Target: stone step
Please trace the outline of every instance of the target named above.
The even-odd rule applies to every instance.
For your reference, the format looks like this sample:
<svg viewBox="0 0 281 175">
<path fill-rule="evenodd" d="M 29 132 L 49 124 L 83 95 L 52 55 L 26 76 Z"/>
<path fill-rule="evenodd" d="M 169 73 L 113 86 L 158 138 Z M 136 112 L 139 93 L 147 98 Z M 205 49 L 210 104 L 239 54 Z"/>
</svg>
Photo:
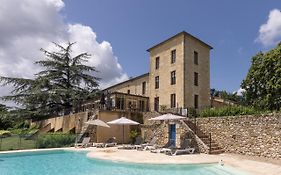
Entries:
<svg viewBox="0 0 281 175">
<path fill-rule="evenodd" d="M 202 141 L 204 143 L 208 146 L 210 145 L 210 139 L 209 135 L 201 131 L 200 128 L 196 127 L 196 126 L 193 122 L 189 121 L 185 121 L 185 122 L 193 131 Z M 220 147 L 218 143 L 217 143 L 213 140 L 211 140 L 211 149 L 210 154 L 219 154 L 224 152 L 224 150 Z M 196 133 L 195 131 L 196 128 Z"/>
<path fill-rule="evenodd" d="M 220 150 L 222 149 L 218 146 L 214 146 L 216 147 L 211 146 L 211 150 Z"/>
<path fill-rule="evenodd" d="M 211 150 L 210 154 L 219 154 L 224 153 L 224 150 L 220 149 L 218 150 Z"/>
</svg>

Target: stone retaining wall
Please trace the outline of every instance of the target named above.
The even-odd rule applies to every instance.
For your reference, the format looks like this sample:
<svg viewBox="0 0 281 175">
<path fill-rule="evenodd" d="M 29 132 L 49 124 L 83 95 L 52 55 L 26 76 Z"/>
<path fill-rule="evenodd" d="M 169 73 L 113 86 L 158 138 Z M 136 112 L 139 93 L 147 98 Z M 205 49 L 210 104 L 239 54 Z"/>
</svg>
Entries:
<svg viewBox="0 0 281 175">
<path fill-rule="evenodd" d="M 144 138 L 146 142 L 149 142 L 153 137 L 157 137 L 157 142 L 156 142 L 158 146 L 163 147 L 168 146 L 169 138 L 169 127 L 167 122 L 159 121 L 155 121 L 147 120 L 153 117 L 159 116 L 160 114 L 156 112 L 148 112 L 143 114 L 144 123 L 141 127 L 142 138 Z M 191 141 L 189 146 L 193 148 L 195 148 L 195 152 L 208 153 L 208 150 L 203 143 L 194 133 L 184 122 L 179 121 L 179 122 L 174 123 L 176 124 L 176 147 L 181 147 L 183 143 L 187 140 Z"/>
<path fill-rule="evenodd" d="M 281 114 L 269 114 L 271 115 L 255 116 L 217 117 L 203 118 L 197 118 L 197 124 L 200 129 L 206 133 L 211 133 L 213 139 L 227 152 L 232 153 L 236 153 L 253 156 L 258 156 L 276 159 L 281 159 Z"/>
</svg>

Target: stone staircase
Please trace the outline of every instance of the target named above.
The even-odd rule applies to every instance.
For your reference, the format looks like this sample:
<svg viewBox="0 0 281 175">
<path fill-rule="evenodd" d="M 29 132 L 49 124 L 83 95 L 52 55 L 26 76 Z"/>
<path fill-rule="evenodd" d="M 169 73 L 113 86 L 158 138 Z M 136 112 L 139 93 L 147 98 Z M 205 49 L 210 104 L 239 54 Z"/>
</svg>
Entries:
<svg viewBox="0 0 281 175">
<path fill-rule="evenodd" d="M 190 120 L 184 120 L 185 123 L 200 139 L 209 149 L 209 154 L 220 154 L 224 152 L 224 150 L 220 147 L 218 143 L 215 142 L 210 133 L 208 134 L 205 133 L 196 126 L 196 124 Z"/>
<path fill-rule="evenodd" d="M 77 136 L 76 140 L 78 141 L 76 142 L 81 142 L 83 137 L 84 137 L 84 136 L 88 131 L 92 131 L 94 127 L 93 125 L 86 124 L 85 122 L 88 122 L 86 121 L 84 122 L 83 122 L 82 127 L 80 132 Z M 97 117 L 99 113 L 99 109 L 95 109 L 93 112 L 93 113 L 88 120 L 88 121 L 90 120 L 91 120 L 97 119 Z"/>
</svg>

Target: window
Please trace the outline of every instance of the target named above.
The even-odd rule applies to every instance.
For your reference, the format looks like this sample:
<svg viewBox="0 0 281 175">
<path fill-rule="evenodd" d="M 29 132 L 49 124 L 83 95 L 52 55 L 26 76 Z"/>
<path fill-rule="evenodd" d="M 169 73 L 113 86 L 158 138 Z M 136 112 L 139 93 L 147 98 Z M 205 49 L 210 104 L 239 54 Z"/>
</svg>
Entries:
<svg viewBox="0 0 281 175">
<path fill-rule="evenodd" d="M 195 95 L 194 98 L 194 108 L 197 109 L 198 109 L 198 95 Z"/>
<path fill-rule="evenodd" d="M 172 64 L 176 62 L 176 50 L 172 50 L 171 53 L 171 62 Z"/>
<path fill-rule="evenodd" d="M 171 85 L 177 84 L 176 83 L 176 71 L 172 71 L 171 74 Z"/>
<path fill-rule="evenodd" d="M 155 69 L 159 69 L 160 59 L 160 57 L 156 57 L 155 64 Z"/>
<path fill-rule="evenodd" d="M 155 79 L 155 89 L 159 89 L 159 76 L 156 76 Z"/>
<path fill-rule="evenodd" d="M 127 93 L 130 94 L 130 90 L 127 90 Z"/>
<path fill-rule="evenodd" d="M 145 104 L 144 100 L 140 100 L 139 103 L 139 110 L 144 112 L 145 110 Z"/>
<path fill-rule="evenodd" d="M 159 97 L 155 97 L 154 100 L 154 109 L 155 111 L 159 111 Z"/>
<path fill-rule="evenodd" d="M 194 85 L 197 86 L 198 86 L 198 73 L 196 72 L 194 72 Z"/>
<path fill-rule="evenodd" d="M 144 95 L 146 92 L 146 82 L 143 82 L 142 85 L 142 94 Z"/>
<path fill-rule="evenodd" d="M 124 110 L 125 103 L 125 99 L 123 98 L 118 98 L 117 96 L 116 101 L 116 108 L 119 109 Z"/>
<path fill-rule="evenodd" d="M 171 102 L 170 100 L 171 104 L 170 102 L 171 105 L 170 106 L 171 108 L 175 108 L 176 106 L 176 94 L 171 94 L 170 98 Z"/>
<path fill-rule="evenodd" d="M 194 64 L 198 65 L 198 52 L 194 51 Z"/>
</svg>

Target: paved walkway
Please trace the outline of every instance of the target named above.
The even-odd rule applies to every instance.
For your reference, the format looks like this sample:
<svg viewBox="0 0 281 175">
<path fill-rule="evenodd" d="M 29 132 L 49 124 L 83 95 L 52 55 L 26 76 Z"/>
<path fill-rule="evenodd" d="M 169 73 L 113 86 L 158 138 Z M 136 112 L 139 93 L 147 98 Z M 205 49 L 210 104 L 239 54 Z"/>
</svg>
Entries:
<svg viewBox="0 0 281 175">
<path fill-rule="evenodd" d="M 225 166 L 230 166 L 249 173 L 253 175 L 281 175 L 281 161 L 275 164 L 253 160 L 246 159 L 242 156 L 226 154 L 217 155 L 199 154 L 180 155 L 176 156 L 171 156 L 159 153 L 152 153 L 148 151 L 126 150 L 119 149 L 115 148 L 90 148 L 87 150 L 91 151 L 86 156 L 93 158 L 104 159 L 116 161 L 132 162 L 137 163 L 144 163 L 167 164 L 172 164 L 170 163 L 179 164 L 186 164 L 209 163 L 218 163 L 222 160 Z"/>
</svg>

